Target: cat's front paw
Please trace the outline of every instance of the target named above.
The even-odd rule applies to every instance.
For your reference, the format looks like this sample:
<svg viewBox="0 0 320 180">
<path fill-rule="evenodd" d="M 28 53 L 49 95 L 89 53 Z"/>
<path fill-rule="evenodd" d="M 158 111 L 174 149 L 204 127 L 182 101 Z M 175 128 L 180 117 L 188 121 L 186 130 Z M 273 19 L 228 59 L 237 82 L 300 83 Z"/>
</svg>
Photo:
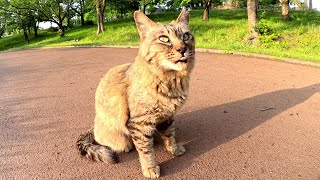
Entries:
<svg viewBox="0 0 320 180">
<path fill-rule="evenodd" d="M 148 178 L 159 178 L 160 176 L 160 166 L 156 165 L 158 166 L 153 167 L 145 168 L 142 169 L 143 173 L 144 176 Z"/>
<path fill-rule="evenodd" d="M 177 147 L 172 154 L 175 156 L 179 156 L 183 155 L 186 151 L 185 147 L 182 145 L 177 145 Z"/>
</svg>

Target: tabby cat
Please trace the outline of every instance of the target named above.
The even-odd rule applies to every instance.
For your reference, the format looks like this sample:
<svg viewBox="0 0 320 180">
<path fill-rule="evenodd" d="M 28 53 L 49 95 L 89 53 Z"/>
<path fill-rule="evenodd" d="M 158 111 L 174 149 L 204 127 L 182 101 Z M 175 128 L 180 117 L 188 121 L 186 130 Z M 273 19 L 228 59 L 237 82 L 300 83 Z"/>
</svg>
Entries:
<svg viewBox="0 0 320 180">
<path fill-rule="evenodd" d="M 153 144 L 153 136 L 155 132 L 159 132 L 164 142 L 166 149 L 175 156 L 182 155 L 186 151 L 184 147 L 176 143 L 173 116 L 186 100 L 188 93 L 189 81 L 190 73 L 193 68 L 195 59 L 195 40 L 189 29 L 189 13 L 183 9 L 177 19 L 168 24 L 155 23 L 142 13 L 137 11 L 134 14 L 134 19 L 140 35 L 140 48 L 134 63 L 117 66 L 109 70 L 101 80 L 97 88 L 95 99 L 95 104 L 96 114 L 93 128 L 84 134 L 80 135 L 77 146 L 81 154 L 90 159 L 98 161 L 113 163 L 117 163 L 116 153 L 123 152 L 129 152 L 134 146 L 138 152 L 142 170 L 144 176 L 150 178 L 158 178 L 160 175 L 160 168 L 156 162 Z"/>
</svg>

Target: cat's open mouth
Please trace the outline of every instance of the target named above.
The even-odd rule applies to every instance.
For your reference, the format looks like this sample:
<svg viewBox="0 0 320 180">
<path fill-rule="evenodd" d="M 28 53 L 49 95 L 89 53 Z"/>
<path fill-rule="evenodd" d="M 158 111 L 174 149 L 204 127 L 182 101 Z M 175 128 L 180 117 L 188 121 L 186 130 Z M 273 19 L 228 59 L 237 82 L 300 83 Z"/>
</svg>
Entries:
<svg viewBox="0 0 320 180">
<path fill-rule="evenodd" d="M 175 61 L 175 64 L 180 63 L 187 63 L 188 61 L 186 57 L 181 57 L 179 60 Z"/>
</svg>

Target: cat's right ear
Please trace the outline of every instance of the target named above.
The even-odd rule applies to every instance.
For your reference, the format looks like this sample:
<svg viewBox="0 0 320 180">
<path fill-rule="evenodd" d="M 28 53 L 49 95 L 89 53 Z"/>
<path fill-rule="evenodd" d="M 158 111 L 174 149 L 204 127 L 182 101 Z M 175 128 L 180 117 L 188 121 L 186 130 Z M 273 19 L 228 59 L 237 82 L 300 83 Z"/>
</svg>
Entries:
<svg viewBox="0 0 320 180">
<path fill-rule="evenodd" d="M 139 11 L 135 11 L 134 14 L 134 18 L 138 31 L 139 31 L 140 39 L 141 42 L 145 39 L 147 34 L 155 24 L 152 20 L 149 19 L 146 15 Z"/>
</svg>

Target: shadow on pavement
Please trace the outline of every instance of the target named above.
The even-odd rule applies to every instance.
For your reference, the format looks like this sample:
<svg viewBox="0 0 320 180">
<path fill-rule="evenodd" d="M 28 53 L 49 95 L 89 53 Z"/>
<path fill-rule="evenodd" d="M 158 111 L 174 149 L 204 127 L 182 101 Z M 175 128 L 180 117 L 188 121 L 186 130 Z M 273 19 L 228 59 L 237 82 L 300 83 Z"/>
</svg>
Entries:
<svg viewBox="0 0 320 180">
<path fill-rule="evenodd" d="M 178 142 L 187 142 L 185 145 L 187 152 L 183 156 L 161 163 L 162 170 L 162 175 L 172 174 L 190 166 L 198 157 L 222 144 L 223 144 L 244 134 L 290 108 L 304 102 L 314 94 L 320 91 L 320 83 L 301 88 L 294 88 L 281 90 L 259 95 L 245 99 L 199 110 L 182 114 L 176 116 L 177 123 L 176 124 Z"/>
</svg>

